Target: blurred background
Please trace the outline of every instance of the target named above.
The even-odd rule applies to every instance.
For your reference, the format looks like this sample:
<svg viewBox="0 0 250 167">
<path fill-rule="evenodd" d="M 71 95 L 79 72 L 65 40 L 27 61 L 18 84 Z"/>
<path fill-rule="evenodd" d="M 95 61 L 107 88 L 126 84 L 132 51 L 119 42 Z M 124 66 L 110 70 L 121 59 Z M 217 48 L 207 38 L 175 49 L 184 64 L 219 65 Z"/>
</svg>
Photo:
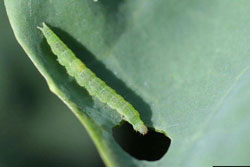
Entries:
<svg viewBox="0 0 250 167">
<path fill-rule="evenodd" d="M 17 42 L 9 23 L 4 6 L 3 1 L 0 1 L 0 167 L 53 167 L 61 166 L 74 167 L 100 167 L 104 166 L 100 158 L 94 145 L 86 131 L 67 107 L 53 94 L 49 90 L 45 81 L 24 52 Z"/>
</svg>

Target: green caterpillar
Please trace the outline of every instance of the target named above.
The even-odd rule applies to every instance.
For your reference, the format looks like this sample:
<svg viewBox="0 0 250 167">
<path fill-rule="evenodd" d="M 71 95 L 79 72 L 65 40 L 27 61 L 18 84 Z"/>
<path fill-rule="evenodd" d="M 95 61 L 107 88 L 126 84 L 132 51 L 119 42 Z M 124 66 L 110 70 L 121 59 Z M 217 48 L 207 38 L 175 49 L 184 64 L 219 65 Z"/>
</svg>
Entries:
<svg viewBox="0 0 250 167">
<path fill-rule="evenodd" d="M 86 66 L 80 59 L 78 59 L 75 55 L 60 39 L 44 22 L 42 27 L 38 27 L 42 32 L 51 48 L 53 53 L 57 56 L 59 63 L 66 68 L 66 70 L 70 76 L 74 77 L 77 83 L 88 91 L 90 95 L 98 98 L 101 102 L 105 103 L 110 107 L 120 113 L 124 119 L 132 125 L 134 129 L 144 135 L 148 132 L 148 129 L 140 118 L 140 115 L 136 109 L 128 102 L 124 98 L 118 94 L 103 81 L 99 78 L 88 68 Z"/>
</svg>

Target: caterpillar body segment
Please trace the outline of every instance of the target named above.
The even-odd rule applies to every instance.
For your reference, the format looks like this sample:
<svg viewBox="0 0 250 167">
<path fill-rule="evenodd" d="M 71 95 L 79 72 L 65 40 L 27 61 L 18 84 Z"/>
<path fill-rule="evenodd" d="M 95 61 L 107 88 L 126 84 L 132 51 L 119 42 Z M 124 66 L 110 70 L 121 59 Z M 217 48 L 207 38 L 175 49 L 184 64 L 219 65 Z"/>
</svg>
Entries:
<svg viewBox="0 0 250 167">
<path fill-rule="evenodd" d="M 91 96 L 97 97 L 101 102 L 106 103 L 110 107 L 120 113 L 124 119 L 132 125 L 134 129 L 144 135 L 148 132 L 148 129 L 140 118 L 140 115 L 136 109 L 113 89 L 106 84 L 106 83 L 96 76 L 94 72 L 93 72 L 79 59 L 75 55 L 60 39 L 44 22 L 42 27 L 37 28 L 41 30 L 53 52 L 57 57 L 59 63 L 66 68 L 67 73 L 71 76 L 75 78 L 76 82 L 87 90 Z"/>
</svg>

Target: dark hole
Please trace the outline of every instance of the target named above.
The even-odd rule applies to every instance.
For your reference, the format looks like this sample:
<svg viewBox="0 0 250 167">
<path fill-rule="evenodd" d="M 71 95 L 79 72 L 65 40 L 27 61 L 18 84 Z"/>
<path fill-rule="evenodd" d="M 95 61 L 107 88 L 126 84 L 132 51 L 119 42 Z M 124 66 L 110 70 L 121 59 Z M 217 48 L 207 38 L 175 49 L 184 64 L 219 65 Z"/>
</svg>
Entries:
<svg viewBox="0 0 250 167">
<path fill-rule="evenodd" d="M 135 131 L 134 130 L 131 125 L 125 122 L 122 126 L 113 128 L 113 135 L 117 143 L 127 152 L 132 156 L 140 160 L 156 161 L 163 157 L 163 156 L 167 151 L 170 145 L 171 141 L 168 137 L 161 133 L 155 131 L 149 128 L 149 132 L 144 136 Z"/>
</svg>

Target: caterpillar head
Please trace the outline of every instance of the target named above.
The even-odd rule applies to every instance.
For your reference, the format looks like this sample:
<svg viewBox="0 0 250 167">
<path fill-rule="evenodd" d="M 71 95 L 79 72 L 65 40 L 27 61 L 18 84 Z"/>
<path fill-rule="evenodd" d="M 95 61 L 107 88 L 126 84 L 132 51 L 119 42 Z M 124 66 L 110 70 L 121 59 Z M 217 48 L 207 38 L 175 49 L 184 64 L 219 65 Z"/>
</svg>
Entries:
<svg viewBox="0 0 250 167">
<path fill-rule="evenodd" d="M 146 135 L 148 133 L 148 129 L 142 121 L 138 121 L 134 126 L 134 129 L 143 135 Z"/>
</svg>

